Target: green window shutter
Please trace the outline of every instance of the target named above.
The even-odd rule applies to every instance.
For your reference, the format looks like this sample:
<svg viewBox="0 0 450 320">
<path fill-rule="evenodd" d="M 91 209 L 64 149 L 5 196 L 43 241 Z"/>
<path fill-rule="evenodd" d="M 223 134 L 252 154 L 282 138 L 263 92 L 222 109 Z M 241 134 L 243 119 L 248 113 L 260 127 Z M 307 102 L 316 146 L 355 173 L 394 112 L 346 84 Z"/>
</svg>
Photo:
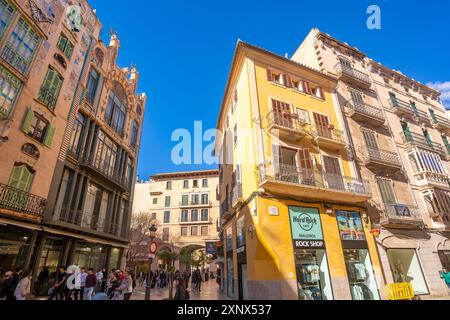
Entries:
<svg viewBox="0 0 450 320">
<path fill-rule="evenodd" d="M 47 130 L 47 132 L 44 141 L 44 145 L 45 145 L 49 148 L 53 147 L 52 146 L 53 140 L 56 132 L 56 128 L 54 127 L 49 127 Z"/>
<path fill-rule="evenodd" d="M 72 56 L 74 49 L 74 47 L 70 42 L 67 46 L 65 51 L 66 57 L 70 60 Z"/>
<path fill-rule="evenodd" d="M 8 185 L 14 188 L 24 191 L 28 192 L 30 189 L 34 174 L 29 171 L 25 165 L 21 165 L 23 166 L 14 166 L 10 178 Z"/>
<path fill-rule="evenodd" d="M 26 133 L 30 132 L 29 131 L 34 118 L 34 113 L 31 107 L 28 107 L 27 113 L 23 124 L 22 127 L 22 131 Z"/>
<path fill-rule="evenodd" d="M 57 44 L 58 49 L 64 52 L 68 39 L 62 36 L 60 36 Z"/>
</svg>

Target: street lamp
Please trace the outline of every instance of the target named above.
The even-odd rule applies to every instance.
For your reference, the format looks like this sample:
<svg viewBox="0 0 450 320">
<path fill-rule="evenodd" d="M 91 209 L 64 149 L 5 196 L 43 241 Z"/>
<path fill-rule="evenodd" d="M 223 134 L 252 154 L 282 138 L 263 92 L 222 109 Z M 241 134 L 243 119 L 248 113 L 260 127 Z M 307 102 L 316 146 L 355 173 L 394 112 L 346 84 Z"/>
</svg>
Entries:
<svg viewBox="0 0 450 320">
<path fill-rule="evenodd" d="M 149 266 L 147 274 L 146 284 L 145 299 L 146 300 L 150 300 L 151 282 L 151 268 L 153 261 L 153 255 L 151 254 L 149 254 L 149 261 L 148 259 Z M 150 242 L 151 244 L 154 240 L 156 235 L 157 228 L 154 223 L 149 229 L 150 233 Z"/>
</svg>

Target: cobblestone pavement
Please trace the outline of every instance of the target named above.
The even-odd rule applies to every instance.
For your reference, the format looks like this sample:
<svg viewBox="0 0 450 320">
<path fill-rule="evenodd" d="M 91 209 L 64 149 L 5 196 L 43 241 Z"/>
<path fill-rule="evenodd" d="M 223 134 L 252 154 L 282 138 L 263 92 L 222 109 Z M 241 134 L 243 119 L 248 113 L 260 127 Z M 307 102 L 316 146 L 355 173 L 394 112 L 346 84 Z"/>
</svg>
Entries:
<svg viewBox="0 0 450 320">
<path fill-rule="evenodd" d="M 229 298 L 223 294 L 221 294 L 218 284 L 214 280 L 210 280 L 210 281 L 202 283 L 202 289 L 199 295 L 192 292 L 191 288 L 189 288 L 190 296 L 190 300 L 229 300 Z M 151 300 L 161 300 L 168 299 L 169 295 L 168 287 L 164 289 L 152 289 L 151 294 Z M 131 300 L 144 300 L 145 296 L 145 286 L 140 287 L 136 287 L 133 293 Z M 175 294 L 175 287 L 174 292 Z"/>
</svg>

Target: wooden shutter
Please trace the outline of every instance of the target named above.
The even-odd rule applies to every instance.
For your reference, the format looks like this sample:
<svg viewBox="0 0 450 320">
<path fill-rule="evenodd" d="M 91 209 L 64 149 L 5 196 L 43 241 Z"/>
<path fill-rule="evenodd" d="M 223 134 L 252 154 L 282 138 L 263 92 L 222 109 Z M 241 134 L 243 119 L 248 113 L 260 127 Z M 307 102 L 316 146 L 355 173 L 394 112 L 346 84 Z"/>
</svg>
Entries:
<svg viewBox="0 0 450 320">
<path fill-rule="evenodd" d="M 302 81 L 303 87 L 305 93 L 311 94 L 311 90 L 308 82 L 304 81 Z"/>
<path fill-rule="evenodd" d="M 292 82 L 291 78 L 289 74 L 283 74 L 283 83 L 286 87 L 291 88 L 292 88 Z"/>
<path fill-rule="evenodd" d="M 300 167 L 304 169 L 312 169 L 312 162 L 311 158 L 310 151 L 309 149 L 300 149 L 298 152 Z"/>
<path fill-rule="evenodd" d="M 324 161 L 325 172 L 327 173 L 341 175 L 341 170 L 340 166 L 339 161 L 338 159 L 334 157 L 325 156 L 323 157 Z"/>
<path fill-rule="evenodd" d="M 322 87 L 320 87 L 318 88 L 320 96 L 321 99 L 325 99 L 324 90 L 323 91 Z"/>
<path fill-rule="evenodd" d="M 273 81 L 272 74 L 272 70 L 269 68 L 267 68 L 267 80 L 269 81 Z"/>
<path fill-rule="evenodd" d="M 366 142 L 366 146 L 370 149 L 377 150 L 379 149 L 378 143 L 374 132 L 369 130 L 362 130 L 365 142 Z"/>
<path fill-rule="evenodd" d="M 382 199 L 385 204 L 396 204 L 395 194 L 393 189 L 391 180 L 379 178 L 377 182 L 379 187 Z"/>
<path fill-rule="evenodd" d="M 26 116 L 22 126 L 22 131 L 26 133 L 28 133 L 30 130 L 31 125 L 34 119 L 34 112 L 31 107 L 28 107 Z"/>
<path fill-rule="evenodd" d="M 26 166 L 22 165 L 23 166 L 14 166 L 10 178 L 8 185 L 14 188 L 27 192 L 29 192 L 33 178 L 34 174 L 30 172 Z"/>
<path fill-rule="evenodd" d="M 45 145 L 49 148 L 53 147 L 52 146 L 53 140 L 56 132 L 56 128 L 51 126 L 47 129 L 47 130 L 44 141 L 44 145 Z"/>
</svg>

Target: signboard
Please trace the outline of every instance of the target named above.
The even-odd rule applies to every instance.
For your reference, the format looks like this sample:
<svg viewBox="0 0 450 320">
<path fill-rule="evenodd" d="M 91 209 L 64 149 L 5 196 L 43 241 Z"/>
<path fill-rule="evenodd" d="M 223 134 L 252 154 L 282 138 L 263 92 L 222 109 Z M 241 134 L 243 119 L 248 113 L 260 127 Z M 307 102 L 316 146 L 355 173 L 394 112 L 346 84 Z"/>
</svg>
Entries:
<svg viewBox="0 0 450 320">
<path fill-rule="evenodd" d="M 325 246 L 319 210 L 315 208 L 293 207 L 289 207 L 290 216 L 290 220 L 294 249 L 323 249 Z"/>
<path fill-rule="evenodd" d="M 152 255 L 156 254 L 158 247 L 156 243 L 154 242 L 153 241 L 150 245 L 150 254 L 154 254 Z"/>
<path fill-rule="evenodd" d="M 206 243 L 205 241 L 205 249 L 207 254 L 210 254 L 214 256 L 217 256 L 217 242 L 215 241 L 210 241 L 212 242 L 207 241 Z"/>
</svg>

